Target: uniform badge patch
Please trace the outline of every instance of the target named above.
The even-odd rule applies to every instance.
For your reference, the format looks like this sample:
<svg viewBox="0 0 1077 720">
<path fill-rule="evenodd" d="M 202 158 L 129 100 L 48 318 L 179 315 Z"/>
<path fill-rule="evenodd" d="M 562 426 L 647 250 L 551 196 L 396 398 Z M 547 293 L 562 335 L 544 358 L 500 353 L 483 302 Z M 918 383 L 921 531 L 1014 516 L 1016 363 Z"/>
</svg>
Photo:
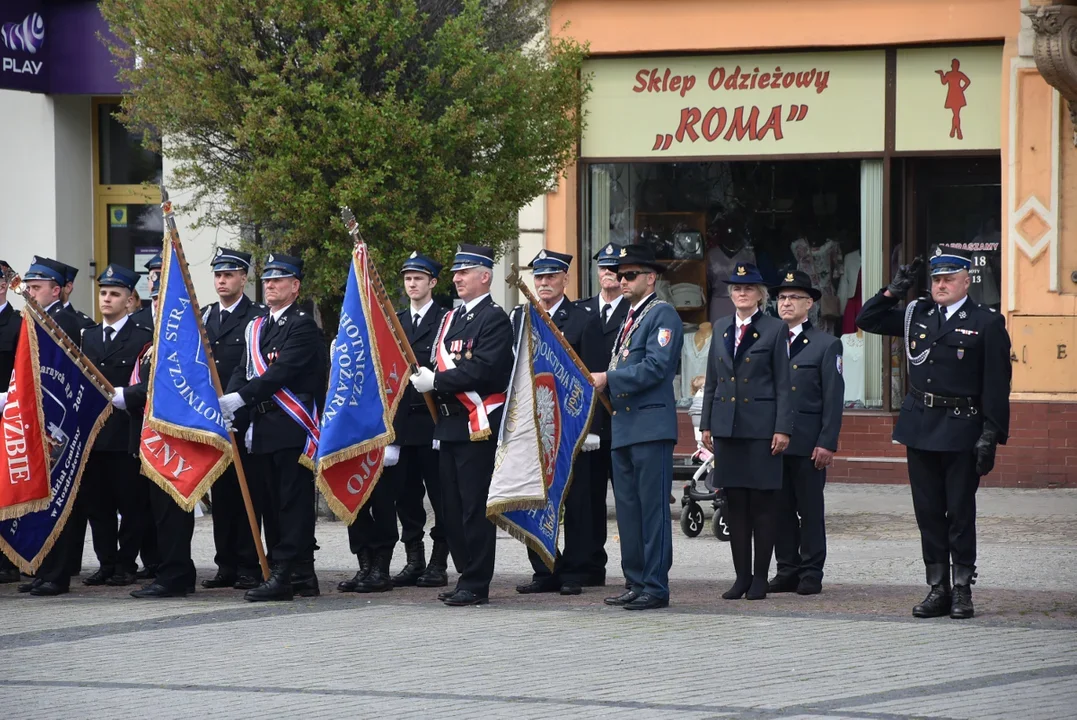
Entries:
<svg viewBox="0 0 1077 720">
<path fill-rule="evenodd" d="M 657 335 L 657 340 L 660 347 L 664 347 L 669 344 L 672 336 L 672 330 L 665 328 L 660 328 Z"/>
<path fill-rule="evenodd" d="M 963 348 L 959 348 L 958 350 L 957 348 L 957 357 L 959 360 L 963 358 L 965 352 Z"/>
<path fill-rule="evenodd" d="M 839 375 L 843 375 L 843 358 L 840 354 L 836 358 L 836 368 Z"/>
</svg>

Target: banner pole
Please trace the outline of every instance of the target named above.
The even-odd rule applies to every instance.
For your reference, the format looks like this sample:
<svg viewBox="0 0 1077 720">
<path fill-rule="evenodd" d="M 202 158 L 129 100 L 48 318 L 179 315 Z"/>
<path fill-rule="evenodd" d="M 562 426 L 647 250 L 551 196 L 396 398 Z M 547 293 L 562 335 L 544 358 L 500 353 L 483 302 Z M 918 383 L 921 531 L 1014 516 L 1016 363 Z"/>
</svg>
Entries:
<svg viewBox="0 0 1077 720">
<path fill-rule="evenodd" d="M 368 252 L 367 256 L 368 268 L 377 298 L 389 320 L 391 328 L 399 346 L 411 366 L 412 372 L 418 372 L 419 364 L 404 330 L 394 309 L 382 282 L 375 263 Z M 362 239 L 355 217 L 346 205 L 342 210 L 342 218 L 356 245 L 366 242 Z M 432 393 L 422 393 L 426 405 L 433 421 L 437 423 L 438 417 Z"/>
<path fill-rule="evenodd" d="M 114 387 L 110 383 L 84 354 L 78 346 L 44 309 L 39 305 L 29 293 L 20 275 L 11 270 L 4 274 L 11 289 L 20 295 L 24 300 L 37 320 L 43 324 L 46 330 L 66 353 L 70 359 L 89 373 L 94 383 L 109 400 L 115 393 Z"/>
<path fill-rule="evenodd" d="M 213 358 L 207 334 L 201 318 L 201 311 L 196 298 L 195 292 L 172 211 L 172 206 L 167 192 L 163 185 L 161 187 L 162 207 L 170 242 L 175 250 L 186 289 L 190 299 L 204 352 L 207 358 Z M 269 580 L 270 571 L 248 486 L 234 431 L 229 432 L 233 455 L 233 461 L 248 521 L 253 538 L 264 580 Z M 210 372 L 218 398 L 224 395 L 215 362 L 208 362 Z"/>
<path fill-rule="evenodd" d="M 506 278 L 506 284 L 514 286 L 523 293 L 529 303 L 537 309 L 542 320 L 552 332 L 579 370 L 593 387 L 594 381 L 589 371 L 552 320 L 549 315 L 519 275 L 519 269 L 516 264 L 512 264 L 510 273 Z M 596 393 L 599 400 L 608 412 L 612 414 L 613 410 L 609 400 L 603 393 Z"/>
</svg>

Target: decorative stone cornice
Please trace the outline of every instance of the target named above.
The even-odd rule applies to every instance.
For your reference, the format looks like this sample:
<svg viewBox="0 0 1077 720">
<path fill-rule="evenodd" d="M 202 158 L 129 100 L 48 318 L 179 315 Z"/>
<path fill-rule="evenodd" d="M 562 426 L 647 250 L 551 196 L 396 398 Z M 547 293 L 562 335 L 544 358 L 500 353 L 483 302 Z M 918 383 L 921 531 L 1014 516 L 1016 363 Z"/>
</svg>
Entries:
<svg viewBox="0 0 1077 720">
<path fill-rule="evenodd" d="M 1075 128 L 1073 142 L 1077 147 L 1077 4 L 1072 0 L 1063 0 L 1054 4 L 1028 7 L 1021 10 L 1030 20 L 1035 36 L 1033 53 L 1037 68 L 1046 81 L 1057 90 L 1068 103 L 1071 119 Z"/>
</svg>

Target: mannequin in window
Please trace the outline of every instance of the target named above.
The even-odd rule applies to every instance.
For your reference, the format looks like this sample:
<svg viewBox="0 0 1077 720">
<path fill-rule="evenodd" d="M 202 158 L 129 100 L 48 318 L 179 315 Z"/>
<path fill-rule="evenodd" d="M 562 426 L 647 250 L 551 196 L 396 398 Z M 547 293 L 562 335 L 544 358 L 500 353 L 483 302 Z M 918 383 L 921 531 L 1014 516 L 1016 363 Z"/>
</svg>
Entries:
<svg viewBox="0 0 1077 720">
<path fill-rule="evenodd" d="M 732 314 L 735 309 L 729 296 L 724 280 L 732 275 L 734 268 L 739 264 L 755 264 L 755 253 L 748 241 L 746 232 L 736 231 L 723 221 L 714 221 L 708 231 L 708 245 L 711 249 L 707 253 L 706 259 L 708 283 L 710 290 L 708 318 L 712 324 L 719 318 Z"/>
<path fill-rule="evenodd" d="M 692 398 L 695 392 L 692 386 L 693 380 L 698 376 L 705 376 L 707 362 L 714 328 L 710 322 L 702 322 L 695 333 L 685 334 L 682 352 L 680 375 L 680 398 Z"/>
</svg>

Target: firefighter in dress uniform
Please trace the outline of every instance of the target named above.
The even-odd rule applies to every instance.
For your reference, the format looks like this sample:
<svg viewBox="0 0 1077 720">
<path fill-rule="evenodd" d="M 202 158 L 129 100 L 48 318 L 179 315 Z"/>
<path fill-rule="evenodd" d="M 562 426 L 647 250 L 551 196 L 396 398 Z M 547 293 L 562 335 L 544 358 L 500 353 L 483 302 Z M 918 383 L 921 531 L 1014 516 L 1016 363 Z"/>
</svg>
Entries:
<svg viewBox="0 0 1077 720">
<path fill-rule="evenodd" d="M 448 607 L 486 604 L 494 567 L 496 528 L 486 517 L 486 507 L 504 401 L 513 366 L 512 329 L 508 316 L 490 297 L 494 260 L 493 248 L 466 244 L 459 245 L 452 268 L 455 289 L 463 304 L 444 317 L 433 348 L 436 369 L 422 368 L 410 380 L 419 393 L 435 391 L 439 418 L 433 433 L 440 446 L 440 477 L 442 484 L 445 531 L 454 564 L 462 570 L 455 587 L 438 595 Z"/>
<path fill-rule="evenodd" d="M 897 305 L 915 283 L 921 260 L 900 267 L 891 284 L 865 303 L 856 321 L 863 331 L 904 338 L 908 363 L 908 389 L 893 434 L 894 441 L 905 445 L 913 504 L 919 530 L 929 592 L 923 602 L 913 608 L 913 616 L 924 618 L 945 616 L 960 620 L 974 616 L 971 588 L 976 576 L 975 495 L 981 478 L 993 469 L 997 444 L 1005 444 L 1008 437 L 1011 345 L 1003 316 L 969 299 L 971 259 L 962 251 L 940 246 L 930 260 L 931 297 L 914 300 L 903 310 Z"/>
<path fill-rule="evenodd" d="M 528 547 L 528 556 L 534 571 L 532 582 L 516 586 L 516 592 L 523 594 L 558 592 L 562 595 L 578 595 L 593 576 L 594 536 L 591 526 L 593 519 L 590 505 L 592 497 L 588 482 L 590 478 L 590 458 L 600 445 L 600 437 L 589 431 L 572 467 L 573 481 L 562 501 L 563 517 L 563 551 L 558 551 L 552 571 L 547 567 L 538 553 Z M 528 266 L 533 272 L 536 294 L 541 304 L 565 339 L 581 359 L 587 357 L 589 344 L 602 344 L 600 337 L 586 333 L 593 328 L 591 314 L 565 298 L 565 292 L 572 255 L 542 249 Z M 512 317 L 514 337 L 518 338 L 526 304 L 514 309 Z"/>
<path fill-rule="evenodd" d="M 311 466 L 301 462 L 316 422 L 316 395 L 324 389 L 324 353 L 317 351 L 324 338 L 312 316 L 299 308 L 297 302 L 303 275 L 303 260 L 290 256 L 271 253 L 262 271 L 263 293 L 270 315 L 252 320 L 247 329 L 244 357 L 234 370 L 221 403 L 222 413 L 231 421 L 242 408 L 252 408 L 252 422 L 246 434 L 253 468 L 265 485 L 264 522 L 266 541 L 272 565 L 271 578 L 245 593 L 247 601 L 291 601 L 295 595 L 312 596 L 320 594 L 314 569 L 315 531 L 315 488 Z M 286 413 L 279 402 L 291 408 Z"/>
<path fill-rule="evenodd" d="M 608 369 L 615 341 L 628 311 L 628 303 L 624 302 L 620 283 L 617 279 L 616 272 L 621 245 L 610 242 L 592 257 L 596 260 L 600 294 L 576 303 L 592 316 L 593 327 L 586 328 L 586 334 L 602 340 L 588 343 L 587 356 L 581 357 L 590 372 L 603 372 Z M 606 578 L 607 553 L 604 548 L 607 537 L 607 498 L 608 486 L 612 478 L 612 453 L 611 418 L 603 405 L 599 404 L 595 409 L 591 431 L 600 437 L 600 447 L 589 455 L 589 479 L 591 520 L 590 525 L 592 536 L 588 577 L 585 586 L 604 586 Z M 574 484 L 584 479 L 574 473 Z"/>
<path fill-rule="evenodd" d="M 241 362 L 245 351 L 245 331 L 251 320 L 269 313 L 265 305 L 250 300 L 244 292 L 251 263 L 251 254 L 236 250 L 219 248 L 211 263 L 214 276 L 214 288 L 219 300 L 204 307 L 202 316 L 212 356 L 222 385 L 227 383 Z M 213 532 L 215 552 L 214 561 L 218 568 L 214 577 L 203 580 L 202 585 L 205 589 L 228 588 L 247 590 L 257 587 L 261 581 L 261 569 L 234 466 L 230 466 L 214 483 L 211 491 Z M 257 519 L 260 524 L 265 492 L 262 477 L 247 471 L 245 475 Z M 250 423 L 250 411 L 237 414 L 235 422 L 237 437 L 243 438 Z M 240 441 L 238 462 L 246 469 L 250 466 L 250 456 L 244 443 Z"/>
</svg>

